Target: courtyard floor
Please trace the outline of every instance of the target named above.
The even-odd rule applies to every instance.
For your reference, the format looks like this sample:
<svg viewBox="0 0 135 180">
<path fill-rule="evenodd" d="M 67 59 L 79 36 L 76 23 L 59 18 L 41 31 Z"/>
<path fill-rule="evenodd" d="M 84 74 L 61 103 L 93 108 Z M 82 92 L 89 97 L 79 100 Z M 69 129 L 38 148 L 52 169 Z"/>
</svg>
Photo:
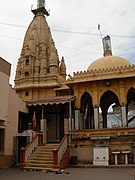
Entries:
<svg viewBox="0 0 135 180">
<path fill-rule="evenodd" d="M 37 171 L 21 171 L 16 167 L 11 167 L 13 168 L 4 169 L 0 169 L 0 180 L 42 180 L 65 180 L 135 180 L 134 176 L 135 172 L 135 168 L 68 168 L 59 172 L 55 172 Z"/>
</svg>

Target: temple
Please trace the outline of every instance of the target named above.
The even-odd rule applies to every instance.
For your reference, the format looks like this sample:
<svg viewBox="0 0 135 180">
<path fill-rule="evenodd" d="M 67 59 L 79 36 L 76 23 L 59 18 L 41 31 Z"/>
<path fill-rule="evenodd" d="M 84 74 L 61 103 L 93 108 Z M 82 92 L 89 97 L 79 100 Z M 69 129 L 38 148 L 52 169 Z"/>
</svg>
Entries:
<svg viewBox="0 0 135 180">
<path fill-rule="evenodd" d="M 36 125 L 32 130 L 39 136 L 40 142 L 36 143 L 36 148 L 42 148 L 39 152 L 46 151 L 45 148 L 52 146 L 53 152 L 53 159 L 51 165 L 47 168 L 55 167 L 64 167 L 70 164 L 86 163 L 99 166 L 122 164 L 135 164 L 135 125 L 134 121 L 135 105 L 135 66 L 125 59 L 124 58 L 112 55 L 111 42 L 109 35 L 103 38 L 103 47 L 104 51 L 102 57 L 92 62 L 87 69 L 80 72 L 76 72 L 67 79 L 66 76 L 66 66 L 64 57 L 59 58 L 55 43 L 52 37 L 51 32 L 46 20 L 46 16 L 49 15 L 45 7 L 45 1 L 38 1 L 37 9 L 32 10 L 34 17 L 27 30 L 18 62 L 16 70 L 15 85 L 14 89 L 27 105 L 28 113 L 21 113 L 18 122 L 18 133 L 28 130 L 28 124 L 32 123 L 33 114 L 35 113 L 36 117 Z M 44 169 L 48 167 L 45 158 L 44 163 L 39 165 L 39 158 L 42 153 L 39 153 L 37 160 L 38 162 L 30 160 L 29 155 L 25 160 L 25 168 L 24 166 L 24 162 L 20 162 L 23 168 Z"/>
</svg>

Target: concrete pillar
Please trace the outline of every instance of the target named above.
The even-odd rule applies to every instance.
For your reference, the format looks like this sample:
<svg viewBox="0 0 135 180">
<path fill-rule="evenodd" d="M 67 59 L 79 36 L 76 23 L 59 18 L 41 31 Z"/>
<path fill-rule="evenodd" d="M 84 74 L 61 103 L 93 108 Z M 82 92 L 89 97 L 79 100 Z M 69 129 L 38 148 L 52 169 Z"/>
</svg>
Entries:
<svg viewBox="0 0 135 180">
<path fill-rule="evenodd" d="M 69 119 L 64 118 L 64 134 L 69 133 Z"/>
<path fill-rule="evenodd" d="M 94 109 L 94 119 L 95 129 L 98 129 L 99 127 L 99 109 L 100 108 L 96 107 Z"/>
<path fill-rule="evenodd" d="M 72 127 L 72 131 L 76 130 L 75 129 L 75 119 L 73 118 L 71 119 Z"/>
<path fill-rule="evenodd" d="M 122 127 L 125 127 L 127 123 L 126 110 L 126 106 L 121 106 L 121 110 L 122 122 Z"/>
<path fill-rule="evenodd" d="M 42 104 L 42 119 L 44 119 L 44 108 Z"/>
<path fill-rule="evenodd" d="M 72 134 L 72 110 L 71 101 L 69 101 L 69 130 Z"/>
<path fill-rule="evenodd" d="M 83 120 L 84 114 L 82 113 L 80 113 L 80 123 L 79 124 L 80 130 L 83 130 L 84 128 L 84 118 Z"/>
<path fill-rule="evenodd" d="M 47 126 L 46 119 L 41 119 L 40 122 L 40 131 L 43 132 L 43 144 L 46 144 L 47 142 Z"/>
<path fill-rule="evenodd" d="M 75 130 L 79 130 L 80 126 L 79 128 L 80 120 L 80 110 L 76 109 L 78 110 L 75 110 Z"/>
</svg>

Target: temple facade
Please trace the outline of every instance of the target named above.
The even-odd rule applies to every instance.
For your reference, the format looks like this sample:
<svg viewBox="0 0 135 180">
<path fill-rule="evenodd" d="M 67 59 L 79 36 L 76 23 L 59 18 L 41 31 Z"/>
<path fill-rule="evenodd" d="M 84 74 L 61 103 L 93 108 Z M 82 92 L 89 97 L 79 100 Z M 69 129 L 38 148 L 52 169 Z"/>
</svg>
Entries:
<svg viewBox="0 0 135 180">
<path fill-rule="evenodd" d="M 135 86 L 134 82 L 135 74 L 135 66 L 131 64 L 128 60 L 112 55 L 111 47 L 108 48 L 104 47 L 104 56 L 101 58 L 96 60 L 88 66 L 88 68 L 86 71 L 74 73 L 73 77 L 71 77 L 65 82 L 73 91 L 76 98 L 74 105 L 74 129 L 73 138 L 77 148 L 76 152 L 77 156 L 79 162 L 85 162 L 96 165 L 100 165 L 117 164 L 117 160 L 115 159 L 118 155 L 120 165 L 126 163 L 124 158 L 125 154 L 129 156 L 129 160 L 131 164 L 134 163 L 134 130 L 134 126 L 135 100 Z M 103 40 L 106 47 L 108 39 L 111 45 L 110 37 L 106 36 Z"/>
<path fill-rule="evenodd" d="M 18 61 L 15 80 L 15 90 L 19 95 L 26 103 L 29 109 L 29 113 L 27 119 L 29 120 L 25 122 L 24 126 L 24 122 L 20 121 L 19 124 L 21 124 L 19 131 L 25 130 L 25 128 L 29 126 L 26 125 L 31 122 L 34 111 L 36 112 L 36 116 L 37 122 L 36 130 L 40 131 L 42 122 L 46 124 L 46 128 L 48 131 L 48 137 L 47 142 L 60 142 L 64 135 L 64 122 L 69 117 L 68 110 L 69 105 L 74 99 L 74 97 L 70 91 L 69 87 L 65 84 L 66 78 L 66 67 L 64 57 L 61 58 L 61 62 L 59 59 L 56 47 L 51 34 L 50 29 L 47 23 L 46 18 L 48 14 L 43 5 L 40 4 L 41 7 L 37 7 L 37 9 L 31 11 L 34 13 L 34 17 L 32 21 L 29 26 L 25 36 L 21 53 L 20 57 Z"/>
<path fill-rule="evenodd" d="M 133 164 L 135 163 L 135 149 L 134 151 L 135 133 L 134 115 L 135 109 L 135 66 L 122 57 L 114 56 L 111 49 L 111 41 L 109 36 L 103 37 L 103 42 L 104 52 L 102 57 L 89 65 L 87 70 L 75 73 L 67 79 L 66 76 L 66 67 L 64 57 L 62 57 L 60 61 L 50 29 L 45 18 L 49 15 L 44 6 L 44 2 L 38 4 L 37 9 L 32 10 L 34 17 L 27 30 L 24 40 L 23 45 L 16 69 L 15 85 L 15 89 L 18 94 L 25 102 L 28 108 L 28 114 L 22 115 L 18 122 L 19 126 L 18 132 L 21 132 L 27 129 L 28 123 L 32 123 L 32 118 L 35 111 L 36 117 L 36 126 L 34 130 L 39 133 L 43 133 L 43 144 L 52 143 L 60 143 L 66 133 L 70 133 L 70 159 L 71 163 L 87 163 L 95 165 L 126 164 L 128 163 Z M 76 162 L 71 161 L 75 158 Z"/>
</svg>

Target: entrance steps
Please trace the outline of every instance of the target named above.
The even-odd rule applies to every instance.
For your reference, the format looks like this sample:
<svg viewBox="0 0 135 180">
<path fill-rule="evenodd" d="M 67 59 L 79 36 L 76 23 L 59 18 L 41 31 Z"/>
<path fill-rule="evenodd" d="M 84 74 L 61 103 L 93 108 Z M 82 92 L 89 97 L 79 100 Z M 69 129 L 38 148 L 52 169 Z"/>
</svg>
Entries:
<svg viewBox="0 0 135 180">
<path fill-rule="evenodd" d="M 53 154 L 52 150 L 58 147 L 58 144 L 47 144 L 44 146 L 37 146 L 33 152 L 29 157 L 26 163 L 25 162 L 25 166 L 24 169 L 29 170 L 52 170 L 53 168 Z"/>
</svg>

